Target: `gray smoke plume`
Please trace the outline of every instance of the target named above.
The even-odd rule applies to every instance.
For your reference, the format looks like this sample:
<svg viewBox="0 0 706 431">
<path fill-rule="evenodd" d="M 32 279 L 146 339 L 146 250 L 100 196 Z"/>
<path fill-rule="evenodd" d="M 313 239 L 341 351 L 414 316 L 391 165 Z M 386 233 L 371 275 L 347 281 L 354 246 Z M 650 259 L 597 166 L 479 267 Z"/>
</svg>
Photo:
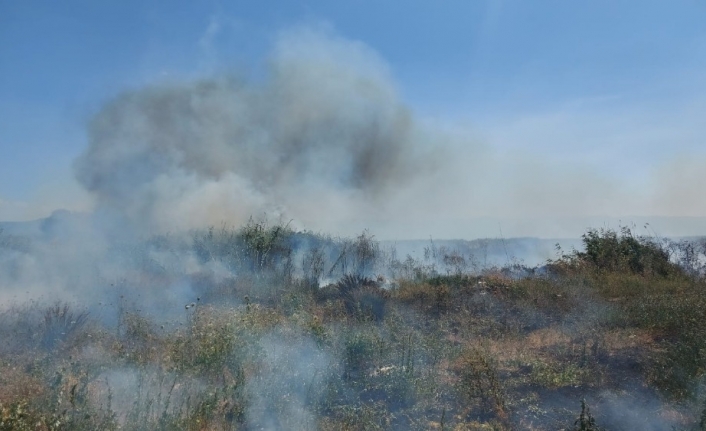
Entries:
<svg viewBox="0 0 706 431">
<path fill-rule="evenodd" d="M 397 191 L 413 176 L 432 164 L 425 153 L 424 135 L 398 97 L 382 61 L 364 45 L 310 30 L 298 30 L 283 34 L 275 45 L 264 79 L 252 82 L 226 77 L 144 88 L 119 95 L 100 110 L 89 124 L 89 147 L 75 163 L 77 178 L 96 198 L 99 210 L 116 213 L 145 230 L 182 229 L 226 222 L 238 224 L 252 215 L 284 215 L 300 220 L 312 220 L 324 207 L 327 215 L 349 213 L 364 205 L 381 205 L 392 191 Z"/>
</svg>

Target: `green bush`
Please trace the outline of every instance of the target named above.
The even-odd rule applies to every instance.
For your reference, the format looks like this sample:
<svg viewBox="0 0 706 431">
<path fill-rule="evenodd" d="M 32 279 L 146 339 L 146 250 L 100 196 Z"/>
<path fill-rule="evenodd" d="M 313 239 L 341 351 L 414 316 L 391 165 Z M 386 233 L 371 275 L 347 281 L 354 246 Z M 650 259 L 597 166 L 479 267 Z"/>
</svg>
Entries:
<svg viewBox="0 0 706 431">
<path fill-rule="evenodd" d="M 569 259 L 580 263 L 584 263 L 601 271 L 616 272 L 628 272 L 633 274 L 666 276 L 682 274 L 680 268 L 674 263 L 670 261 L 670 253 L 658 243 L 649 238 L 641 236 L 635 236 L 628 227 L 622 227 L 619 233 L 610 229 L 590 229 L 582 236 L 585 252 L 575 252 Z"/>
</svg>

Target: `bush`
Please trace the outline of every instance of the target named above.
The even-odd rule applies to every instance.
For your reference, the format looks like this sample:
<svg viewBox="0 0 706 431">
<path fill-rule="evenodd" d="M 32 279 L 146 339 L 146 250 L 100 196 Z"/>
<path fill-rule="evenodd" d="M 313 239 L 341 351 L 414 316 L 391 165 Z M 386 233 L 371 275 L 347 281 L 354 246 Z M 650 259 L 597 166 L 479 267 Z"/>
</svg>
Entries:
<svg viewBox="0 0 706 431">
<path fill-rule="evenodd" d="M 42 327 L 41 346 L 46 349 L 50 350 L 73 335 L 79 332 L 82 327 L 87 323 L 89 315 L 87 311 L 74 312 L 68 304 L 57 303 L 53 306 L 47 308 L 44 312 L 44 321 Z"/>
<path fill-rule="evenodd" d="M 603 429 L 596 425 L 595 420 L 592 416 L 588 407 L 584 399 L 581 402 L 581 412 L 578 419 L 575 422 L 573 428 L 567 429 L 567 431 L 600 431 Z"/>
<path fill-rule="evenodd" d="M 458 389 L 461 395 L 470 403 L 480 403 L 479 407 L 487 412 L 491 412 L 501 420 L 507 419 L 507 409 L 505 395 L 498 371 L 498 363 L 488 353 L 479 349 L 473 348 L 462 352 L 456 363 L 455 370 L 458 376 Z"/>
<path fill-rule="evenodd" d="M 666 276 L 682 274 L 680 268 L 670 261 L 670 253 L 648 237 L 635 236 L 629 228 L 621 227 L 620 233 L 609 229 L 591 229 L 581 237 L 585 248 L 585 252 L 576 252 L 568 258 L 578 264 L 586 264 L 601 271 L 614 272 L 628 272 L 633 274 Z"/>
<path fill-rule="evenodd" d="M 291 263 L 293 249 L 291 242 L 294 232 L 288 225 L 279 223 L 271 226 L 265 221 L 255 221 L 251 218 L 248 223 L 237 231 L 224 227 L 217 231 L 212 227 L 205 232 L 201 231 L 194 234 L 194 249 L 198 257 L 204 262 L 214 260 L 223 262 L 232 269 L 246 270 L 257 275 L 266 271 L 286 270 Z"/>
<path fill-rule="evenodd" d="M 343 301 L 346 310 L 348 314 L 354 316 L 363 321 L 367 320 L 382 321 L 385 313 L 386 302 L 389 297 L 389 293 L 380 287 L 373 281 L 367 278 L 353 275 L 347 275 L 337 285 L 339 293 Z"/>
</svg>

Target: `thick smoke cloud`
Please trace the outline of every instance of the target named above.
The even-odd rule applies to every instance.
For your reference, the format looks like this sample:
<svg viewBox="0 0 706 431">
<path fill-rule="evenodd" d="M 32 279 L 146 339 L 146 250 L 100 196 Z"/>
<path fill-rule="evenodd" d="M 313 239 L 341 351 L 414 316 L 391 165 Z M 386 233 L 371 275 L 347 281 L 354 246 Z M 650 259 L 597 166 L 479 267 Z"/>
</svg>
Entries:
<svg viewBox="0 0 706 431">
<path fill-rule="evenodd" d="M 310 30 L 299 30 L 284 34 L 275 45 L 265 77 L 252 83 L 228 76 L 178 84 L 153 86 L 121 94 L 102 108 L 89 124 L 89 147 L 75 164 L 77 179 L 96 197 L 98 209 L 118 214 L 140 228 L 149 231 L 198 227 L 225 222 L 237 224 L 254 214 L 282 215 L 300 220 L 315 219 L 315 213 L 325 211 L 328 217 L 382 204 L 388 196 L 430 165 L 422 132 L 397 95 L 382 61 L 363 45 Z"/>
<path fill-rule="evenodd" d="M 639 149 L 653 118 L 627 119 L 627 125 L 615 128 L 613 116 L 598 115 L 589 109 L 485 124 L 450 125 L 437 119 L 416 117 L 401 100 L 384 61 L 367 46 L 318 29 L 300 28 L 280 34 L 260 75 L 247 79 L 224 75 L 193 81 L 164 83 L 127 91 L 110 100 L 95 114 L 88 127 L 88 147 L 74 164 L 77 180 L 92 196 L 100 218 L 109 222 L 126 221 L 135 230 L 126 230 L 121 222 L 119 232 L 157 233 L 225 224 L 239 226 L 251 216 L 292 220 L 295 227 L 351 236 L 369 228 L 377 237 L 390 239 L 435 237 L 458 238 L 509 236 L 578 237 L 588 226 L 628 223 L 638 216 L 704 216 L 698 198 L 698 163 L 654 161 L 638 157 L 626 168 L 617 151 L 610 160 L 598 156 L 593 148 L 595 142 L 624 142 Z M 704 219 L 689 221 L 693 227 L 685 228 L 685 219 L 659 220 L 648 219 L 664 235 L 683 235 L 703 232 Z M 639 166 L 654 164 L 654 169 Z"/>
</svg>

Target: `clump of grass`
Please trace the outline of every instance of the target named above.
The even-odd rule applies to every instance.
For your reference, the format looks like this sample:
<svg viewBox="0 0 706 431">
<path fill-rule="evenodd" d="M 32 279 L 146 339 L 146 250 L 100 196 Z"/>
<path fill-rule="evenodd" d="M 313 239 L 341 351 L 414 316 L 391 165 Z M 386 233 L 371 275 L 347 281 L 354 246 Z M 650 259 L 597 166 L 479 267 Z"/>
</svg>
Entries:
<svg viewBox="0 0 706 431">
<path fill-rule="evenodd" d="M 564 387 L 576 387 L 592 381 L 592 370 L 574 363 L 538 361 L 531 365 L 532 369 L 530 379 L 533 383 L 541 387 L 552 389 L 556 389 Z"/>
<path fill-rule="evenodd" d="M 439 279 L 433 279 L 428 282 L 420 282 L 402 281 L 393 292 L 395 299 L 402 302 L 413 306 L 417 309 L 433 316 L 439 316 L 445 313 L 451 305 L 452 301 L 452 289 L 448 284 L 444 283 Z"/>
<path fill-rule="evenodd" d="M 471 348 L 462 352 L 455 364 L 455 371 L 458 377 L 457 389 L 471 406 L 475 405 L 481 409 L 481 413 L 491 413 L 501 420 L 506 420 L 508 416 L 508 410 L 505 393 L 498 370 L 497 362 L 486 352 L 478 348 Z"/>
<path fill-rule="evenodd" d="M 174 337 L 170 347 L 171 353 L 170 355 L 178 370 L 190 370 L 197 373 L 207 375 L 221 372 L 223 368 L 227 366 L 232 370 L 237 371 L 238 367 L 236 348 L 239 346 L 236 334 L 236 326 L 235 315 L 231 313 L 218 313 L 210 307 L 199 307 L 193 315 L 186 333 L 178 334 Z"/>
<path fill-rule="evenodd" d="M 353 316 L 360 320 L 382 321 L 385 315 L 386 303 L 389 298 L 389 293 L 377 285 L 376 282 L 368 278 L 354 275 L 346 275 L 337 283 L 336 287 L 338 292 L 337 296 L 341 299 L 348 314 Z"/>
<path fill-rule="evenodd" d="M 591 414 L 588 406 L 584 398 L 581 402 L 581 411 L 579 416 L 574 423 L 574 427 L 567 429 L 567 431 L 601 431 L 603 428 L 598 427 L 595 420 Z"/>
<path fill-rule="evenodd" d="M 26 402 L 17 402 L 10 405 L 6 405 L 0 404 L 0 431 L 32 431 L 36 425 L 35 419 L 32 414 L 28 411 Z"/>
<path fill-rule="evenodd" d="M 88 311 L 74 311 L 68 303 L 58 303 L 45 309 L 43 317 L 44 319 L 41 328 L 41 346 L 47 350 L 51 350 L 58 345 L 76 334 L 85 326 L 89 319 L 89 315 Z"/>
<path fill-rule="evenodd" d="M 0 403 L 0 431 L 33 431 L 37 430 L 56 431 L 87 431 L 99 429 L 109 431 L 119 429 L 115 414 L 108 408 L 96 408 L 88 402 L 86 390 L 86 386 L 76 383 L 71 386 L 67 393 L 60 391 L 49 398 L 41 398 L 34 400 L 22 399 L 6 404 Z"/>
<path fill-rule="evenodd" d="M 383 403 L 377 403 L 360 403 L 337 406 L 330 415 L 322 417 L 318 425 L 322 431 L 356 431 L 360 430 L 381 431 L 391 429 L 393 419 Z"/>
<path fill-rule="evenodd" d="M 368 373 L 374 364 L 374 359 L 379 357 L 379 353 L 383 347 L 384 341 L 380 338 L 376 332 L 368 330 L 357 330 L 352 332 L 344 339 L 343 353 L 344 375 L 345 378 L 354 380 L 362 378 L 367 373 Z"/>
</svg>

